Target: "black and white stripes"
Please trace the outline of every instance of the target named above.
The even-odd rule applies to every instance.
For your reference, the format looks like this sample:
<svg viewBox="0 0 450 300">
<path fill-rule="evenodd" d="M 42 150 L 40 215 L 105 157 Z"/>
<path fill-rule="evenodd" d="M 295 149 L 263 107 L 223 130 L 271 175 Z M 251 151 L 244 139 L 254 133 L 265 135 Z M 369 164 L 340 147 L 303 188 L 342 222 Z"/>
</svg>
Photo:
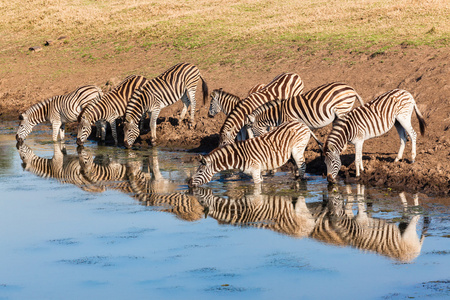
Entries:
<svg viewBox="0 0 450 300">
<path fill-rule="evenodd" d="M 297 121 L 292 121 L 284 124 L 272 131 L 256 138 L 229 144 L 223 147 L 217 148 L 207 155 L 201 158 L 201 164 L 196 172 L 189 181 L 189 185 L 193 187 L 201 185 L 210 181 L 215 173 L 225 170 L 232 169 L 238 169 L 243 172 L 252 176 L 255 183 L 262 183 L 261 171 L 272 170 L 277 168 L 285 164 L 292 155 L 299 170 L 298 177 L 303 178 L 306 166 L 303 154 L 310 137 L 310 131 L 306 125 Z"/>
<path fill-rule="evenodd" d="M 101 97 L 101 99 L 86 106 L 80 114 L 78 118 L 79 126 L 78 124 L 77 144 L 82 145 L 85 143 L 91 132 L 91 125 L 100 120 L 108 122 L 111 127 L 113 137 L 116 145 L 118 144 L 116 125 L 116 119 L 123 117 L 129 100 L 134 91 L 147 82 L 146 78 L 142 76 L 130 75 L 112 90 Z M 102 127 L 101 134 L 96 133 L 104 142 L 107 129 Z"/>
<path fill-rule="evenodd" d="M 155 78 L 147 82 L 140 88 L 135 91 L 126 108 L 124 126 L 124 135 L 125 133 L 124 143 L 127 148 L 131 147 L 139 134 L 139 121 L 146 112 L 151 112 L 150 122 L 151 136 L 151 143 L 155 145 L 156 139 L 156 121 L 162 108 L 171 105 L 180 100 L 184 103 L 184 107 L 179 118 L 183 119 L 188 108 L 190 105 L 190 127 L 194 122 L 194 118 L 196 102 L 195 97 L 198 81 L 202 79 L 202 86 L 204 103 L 208 93 L 208 89 L 206 84 L 197 67 L 188 63 L 181 63 L 174 66 Z"/>
<path fill-rule="evenodd" d="M 278 99 L 285 99 L 300 94 L 303 90 L 304 85 L 299 75 L 292 73 L 282 73 L 274 78 L 271 82 L 258 91 L 251 94 L 245 99 L 240 102 L 227 118 L 220 131 L 219 147 L 233 142 L 237 134 L 245 124 L 245 118 L 257 108 L 267 102 Z"/>
<path fill-rule="evenodd" d="M 98 100 L 103 94 L 100 88 L 92 85 L 86 85 L 88 86 L 83 86 L 70 93 L 64 95 L 56 96 L 47 99 L 32 106 L 19 116 L 20 124 L 17 132 L 16 139 L 19 142 L 23 142 L 34 126 L 40 123 L 49 122 L 52 124 L 53 133 L 52 137 L 53 141 L 57 141 L 58 135 L 62 141 L 64 138 L 64 133 L 65 123 L 76 121 L 78 116 L 84 107 L 97 99 Z"/>
<path fill-rule="evenodd" d="M 403 153 L 407 139 L 406 134 L 411 138 L 412 144 L 412 162 L 414 162 L 416 155 L 416 133 L 412 127 L 411 122 L 411 115 L 414 110 L 419 121 L 421 134 L 424 134 L 426 124 L 418 108 L 412 95 L 406 90 L 395 89 L 383 94 L 365 105 L 354 109 L 341 119 L 337 119 L 328 137 L 324 148 L 327 171 L 327 177 L 329 181 L 335 181 L 337 174 L 341 166 L 340 155 L 348 141 L 355 145 L 355 154 L 356 176 L 360 176 L 360 170 L 364 170 L 362 162 L 362 147 L 365 140 L 382 135 L 395 126 L 398 132 L 400 139 L 400 148 L 395 162 L 402 158 Z"/>
</svg>

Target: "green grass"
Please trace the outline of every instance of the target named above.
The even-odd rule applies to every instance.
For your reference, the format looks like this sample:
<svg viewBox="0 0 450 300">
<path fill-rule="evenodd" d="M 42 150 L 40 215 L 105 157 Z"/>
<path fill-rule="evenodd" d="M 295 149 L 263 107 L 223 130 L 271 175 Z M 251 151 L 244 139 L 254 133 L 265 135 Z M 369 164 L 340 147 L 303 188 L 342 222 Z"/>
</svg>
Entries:
<svg viewBox="0 0 450 300">
<path fill-rule="evenodd" d="M 210 64 L 222 63 L 233 64 L 244 63 L 253 58 L 249 50 L 256 49 L 272 59 L 287 56 L 298 49 L 307 56 L 323 50 L 331 52 L 349 51 L 353 53 L 370 55 L 388 51 L 397 45 L 440 47 L 448 47 L 450 40 L 450 5 L 448 0 L 422 1 L 365 0 L 359 1 L 332 0 L 328 1 L 307 0 L 301 1 L 292 0 L 260 1 L 210 1 L 202 0 L 194 1 L 156 0 L 150 3 L 144 0 L 124 1 L 62 0 L 58 1 L 36 0 L 31 2 L 22 0 L 12 2 L 0 0 L 0 36 L 0 53 L 26 52 L 30 45 L 39 45 L 48 39 L 54 39 L 61 35 L 69 35 L 65 49 L 76 51 L 81 45 L 95 49 L 101 49 L 112 44 L 115 52 L 108 57 L 132 51 L 135 46 L 149 51 L 154 48 L 160 48 L 187 53 L 197 61 Z M 85 59 L 93 61 L 107 57 L 106 53 L 98 56 L 87 50 L 78 53 Z"/>
</svg>

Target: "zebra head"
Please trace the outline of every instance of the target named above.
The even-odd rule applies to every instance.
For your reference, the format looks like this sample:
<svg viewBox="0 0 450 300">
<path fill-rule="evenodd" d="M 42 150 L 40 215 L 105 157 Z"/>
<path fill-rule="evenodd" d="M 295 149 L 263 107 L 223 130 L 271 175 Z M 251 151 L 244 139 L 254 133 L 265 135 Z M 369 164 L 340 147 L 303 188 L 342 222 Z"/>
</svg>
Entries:
<svg viewBox="0 0 450 300">
<path fill-rule="evenodd" d="M 223 131 L 219 138 L 219 147 L 222 147 L 226 145 L 230 144 L 234 142 L 235 136 L 233 136 L 229 130 Z"/>
<path fill-rule="evenodd" d="M 29 133 L 31 132 L 34 125 L 33 123 L 32 125 L 26 113 L 22 113 L 19 117 L 20 122 L 19 127 L 17 132 L 16 137 L 17 142 L 22 143 Z"/>
<path fill-rule="evenodd" d="M 194 175 L 189 179 L 188 183 L 189 187 L 197 187 L 206 183 L 210 181 L 212 178 L 214 174 L 212 163 L 211 159 L 207 156 L 205 157 L 201 155 L 199 155 L 200 165 Z"/>
<path fill-rule="evenodd" d="M 324 153 L 324 159 L 327 169 L 327 178 L 328 182 L 334 183 L 336 182 L 336 178 L 341 167 L 340 153 L 338 151 L 334 151 L 334 150 L 327 147 L 325 147 Z"/>
<path fill-rule="evenodd" d="M 131 148 L 131 147 L 139 135 L 140 131 L 139 130 L 139 124 L 134 121 L 133 118 L 127 117 L 125 119 L 123 129 L 124 127 L 124 144 L 126 148 Z"/>
<path fill-rule="evenodd" d="M 28 165 L 32 160 L 34 156 L 35 156 L 33 152 L 27 145 L 22 143 L 18 143 L 16 146 L 18 150 L 20 158 L 21 158 L 22 162 L 22 166 L 24 170 L 26 170 Z"/>
<path fill-rule="evenodd" d="M 78 159 L 80 166 L 80 173 L 85 176 L 89 177 L 90 174 L 94 163 L 92 153 L 91 155 L 88 151 L 87 152 L 83 146 L 79 146 L 78 148 L 77 146 Z"/>
<path fill-rule="evenodd" d="M 77 144 L 81 146 L 82 145 L 84 144 L 91 133 L 92 130 L 91 123 L 84 115 L 79 118 L 79 122 L 77 130 Z"/>
<path fill-rule="evenodd" d="M 253 135 L 253 137 L 257 137 L 267 132 L 268 132 L 268 128 L 265 124 L 261 126 L 258 121 L 254 115 L 250 114 L 251 115 L 247 115 L 246 119 L 246 123 L 245 123 Z"/>
<path fill-rule="evenodd" d="M 215 89 L 211 94 L 211 100 L 210 107 L 208 113 L 208 117 L 213 117 L 218 113 L 221 111 L 220 102 L 219 100 L 222 89 Z"/>
</svg>

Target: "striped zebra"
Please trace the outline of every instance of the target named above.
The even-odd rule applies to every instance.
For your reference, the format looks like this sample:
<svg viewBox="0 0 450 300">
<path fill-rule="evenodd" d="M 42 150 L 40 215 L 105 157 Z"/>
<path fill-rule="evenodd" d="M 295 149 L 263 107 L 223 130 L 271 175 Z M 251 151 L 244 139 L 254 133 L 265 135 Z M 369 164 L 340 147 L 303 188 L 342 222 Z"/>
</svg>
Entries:
<svg viewBox="0 0 450 300">
<path fill-rule="evenodd" d="M 203 208 L 194 196 L 179 192 L 173 192 L 178 189 L 178 185 L 164 178 L 160 171 L 157 155 L 153 155 L 151 167 L 147 173 L 142 170 L 142 166 L 132 163 L 127 162 L 127 177 L 131 190 L 130 195 L 139 201 L 142 205 L 155 207 L 162 211 L 172 213 L 182 220 L 191 221 L 199 220 L 203 214 Z M 149 165 L 150 167 L 150 158 Z"/>
<path fill-rule="evenodd" d="M 93 102 L 85 107 L 78 117 L 79 126 L 78 124 L 77 143 L 79 145 L 83 145 L 91 133 L 91 125 L 100 120 L 108 122 L 110 124 L 113 137 L 116 145 L 118 144 L 116 125 L 116 119 L 121 118 L 124 116 L 128 101 L 135 90 L 141 88 L 141 86 L 147 82 L 147 80 L 144 76 L 130 75 L 113 89 L 109 92 L 103 95 L 99 101 Z M 97 133 L 103 142 L 106 136 L 106 126 L 101 128 L 101 134 Z"/>
<path fill-rule="evenodd" d="M 302 121 L 311 129 L 316 129 L 321 128 L 331 123 L 335 117 L 341 118 L 349 112 L 352 108 L 357 98 L 361 105 L 365 105 L 361 98 L 354 89 L 346 84 L 337 82 L 333 82 L 318 87 L 311 90 L 304 94 L 297 95 L 284 100 L 275 100 L 265 104 L 255 110 L 252 114 L 248 115 L 246 124 L 251 130 L 255 136 L 257 136 L 267 131 L 267 127 L 275 127 L 287 121 L 296 120 Z M 323 150 L 323 145 L 313 133 L 312 136 Z"/>
<path fill-rule="evenodd" d="M 228 116 L 235 108 L 242 99 L 237 96 L 222 90 L 222 88 L 216 89 L 211 93 L 211 100 L 210 107 L 208 112 L 208 116 L 213 117 L 220 112 L 224 113 Z M 251 94 L 260 90 L 266 85 L 264 84 L 257 84 L 251 88 L 248 92 L 248 96 Z"/>
<path fill-rule="evenodd" d="M 220 131 L 219 146 L 223 146 L 231 143 L 234 141 L 237 134 L 245 124 L 245 118 L 257 108 L 267 102 L 278 99 L 285 99 L 300 94 L 303 90 L 304 85 L 299 75 L 292 73 L 282 73 L 274 78 L 271 82 L 255 93 L 250 94 L 247 98 L 240 102 L 227 118 L 224 123 Z"/>
<path fill-rule="evenodd" d="M 152 146 L 156 143 L 156 122 L 161 109 L 174 103 L 181 99 L 184 105 L 180 118 L 183 119 L 190 104 L 190 117 L 189 126 L 193 126 L 196 101 L 195 96 L 197 85 L 200 79 L 202 80 L 203 98 L 204 103 L 208 93 L 208 89 L 207 85 L 196 66 L 188 63 L 181 63 L 174 66 L 155 78 L 147 82 L 139 89 L 134 92 L 126 108 L 124 126 L 124 135 L 125 133 L 124 143 L 127 148 L 130 148 L 140 133 L 138 125 L 141 118 L 147 112 L 151 113 L 150 121 L 151 139 Z"/>
<path fill-rule="evenodd" d="M 298 167 L 298 177 L 303 178 L 306 166 L 303 154 L 310 138 L 310 131 L 307 126 L 300 122 L 296 121 L 287 122 L 274 130 L 256 138 L 230 144 L 217 148 L 204 157 L 200 155 L 200 160 L 201 164 L 196 172 L 189 181 L 189 186 L 194 187 L 199 186 L 210 181 L 215 173 L 225 170 L 232 169 L 238 169 L 251 176 L 256 184 L 262 182 L 261 171 L 276 169 L 286 163 L 292 155 Z"/>
<path fill-rule="evenodd" d="M 308 237 L 314 228 L 315 224 L 315 220 L 311 214 L 303 196 L 295 198 L 289 196 L 260 194 L 246 195 L 236 199 L 219 197 L 214 195 L 211 190 L 199 187 L 193 190 L 194 195 L 205 208 L 205 215 L 215 219 L 221 224 L 227 224 L 237 226 L 248 226 L 267 229 L 298 238 Z"/>
<path fill-rule="evenodd" d="M 419 239 L 416 229 L 420 219 L 420 215 L 407 216 L 406 220 L 398 225 L 387 220 L 369 217 L 366 210 L 364 199 L 364 188 L 357 185 L 358 193 L 356 197 L 357 208 L 357 215 L 354 216 L 352 207 L 354 203 L 350 194 L 346 205 L 343 195 L 338 191 L 332 188 L 328 193 L 328 198 L 323 210 L 316 220 L 316 225 L 311 234 L 311 237 L 326 243 L 342 246 L 351 246 L 361 250 L 370 251 L 386 256 L 399 261 L 406 262 L 412 261 L 420 254 L 429 220 L 424 220 L 422 233 Z M 407 209 L 407 201 L 404 193 L 399 194 L 405 213 Z M 414 205 L 419 206 L 417 193 L 414 197 Z"/>
<path fill-rule="evenodd" d="M 52 125 L 53 133 L 52 138 L 55 143 L 59 135 L 60 140 L 64 140 L 65 128 L 65 123 L 76 121 L 79 114 L 85 106 L 99 98 L 103 95 L 101 89 L 92 85 L 86 85 L 88 86 L 83 86 L 70 93 L 63 95 L 55 96 L 33 105 L 27 110 L 19 116 L 20 124 L 16 135 L 16 139 L 19 143 L 23 142 L 26 137 L 32 130 L 35 125 L 45 122 L 50 122 Z"/>
<path fill-rule="evenodd" d="M 54 153 L 51 159 L 39 157 L 24 143 L 16 145 L 22 161 L 22 166 L 25 171 L 32 173 L 42 178 L 55 179 L 61 183 L 66 184 L 72 184 L 86 191 L 95 193 L 104 191 L 103 187 L 93 184 L 84 178 L 84 177 L 81 173 L 81 167 L 78 160 L 78 156 L 64 154 L 66 149 L 61 147 L 59 143 L 54 143 Z"/>
<path fill-rule="evenodd" d="M 426 125 L 412 95 L 407 91 L 398 89 L 394 89 L 381 95 L 375 99 L 368 103 L 351 111 L 341 119 L 337 119 L 326 141 L 324 149 L 328 181 L 332 182 L 336 182 L 336 177 L 341 167 L 340 154 L 349 142 L 355 145 L 355 154 L 356 176 L 360 177 L 360 170 L 364 171 L 362 160 L 362 148 L 365 140 L 382 135 L 395 126 L 400 138 L 400 148 L 395 162 L 399 161 L 402 157 L 407 139 L 406 132 L 412 140 L 412 162 L 414 162 L 416 155 L 416 133 L 411 124 L 411 115 L 414 110 L 419 121 L 421 134 L 424 134 Z"/>
</svg>

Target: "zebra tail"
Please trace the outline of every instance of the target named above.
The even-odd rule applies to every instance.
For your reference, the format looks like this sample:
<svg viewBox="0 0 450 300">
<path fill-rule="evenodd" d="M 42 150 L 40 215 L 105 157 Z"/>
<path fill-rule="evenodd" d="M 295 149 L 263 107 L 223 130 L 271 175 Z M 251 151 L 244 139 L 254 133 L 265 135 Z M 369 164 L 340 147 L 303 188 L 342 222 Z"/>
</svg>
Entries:
<svg viewBox="0 0 450 300">
<path fill-rule="evenodd" d="M 425 132 L 426 125 L 425 121 L 416 104 L 415 105 L 414 107 L 416 115 L 419 121 L 420 131 L 421 135 L 423 136 Z"/>
<path fill-rule="evenodd" d="M 203 98 L 203 105 L 207 104 L 206 103 L 206 99 L 208 98 L 208 87 L 206 82 L 202 76 L 200 76 L 200 77 L 202 81 Z"/>
</svg>

